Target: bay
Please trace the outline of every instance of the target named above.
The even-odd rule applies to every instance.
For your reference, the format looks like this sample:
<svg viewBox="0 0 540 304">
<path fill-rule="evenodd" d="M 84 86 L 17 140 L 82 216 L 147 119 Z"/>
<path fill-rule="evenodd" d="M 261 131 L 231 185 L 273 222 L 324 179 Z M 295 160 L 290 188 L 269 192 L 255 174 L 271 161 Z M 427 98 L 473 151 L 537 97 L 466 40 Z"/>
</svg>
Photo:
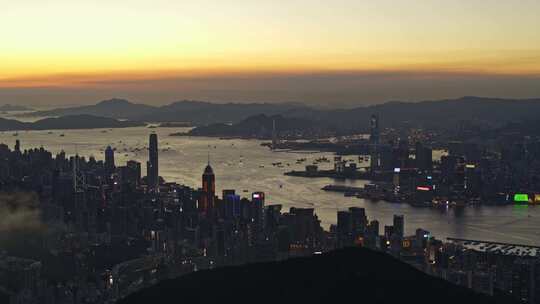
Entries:
<svg viewBox="0 0 540 304">
<path fill-rule="evenodd" d="M 416 208 L 405 204 L 393 204 L 381 201 L 374 202 L 352 197 L 345 197 L 341 194 L 322 191 L 322 187 L 328 184 L 339 184 L 360 187 L 369 181 L 353 180 L 336 180 L 328 178 L 309 179 L 300 177 L 284 176 L 283 173 L 293 169 L 300 170 L 318 158 L 323 157 L 333 160 L 333 155 L 329 153 L 274 152 L 260 145 L 262 141 L 237 139 L 227 140 L 199 137 L 170 137 L 170 133 L 185 131 L 180 128 L 153 128 L 137 127 L 139 128 L 112 129 L 34 131 L 11 132 L 0 132 L 0 141 L 13 147 L 16 139 L 20 139 L 23 150 L 42 146 L 56 154 L 63 150 L 69 155 L 77 154 L 87 156 L 93 155 L 98 159 L 104 159 L 103 150 L 109 145 L 116 149 L 115 157 L 117 165 L 122 165 L 129 160 L 141 161 L 144 176 L 147 157 L 148 135 L 152 132 L 157 132 L 159 140 L 159 157 L 160 175 L 168 181 L 176 182 L 197 188 L 201 186 L 201 175 L 208 161 L 208 157 L 216 175 L 216 191 L 220 194 L 222 189 L 235 189 L 240 195 L 248 197 L 253 191 L 262 191 L 266 193 L 267 204 L 282 204 L 285 210 L 291 207 L 314 208 L 324 227 L 336 223 L 336 214 L 338 210 L 344 210 L 350 207 L 364 207 L 370 220 L 377 219 L 382 225 L 391 225 L 394 213 L 405 215 L 405 231 L 412 235 L 417 228 L 422 228 L 431 232 L 437 238 L 453 237 L 523 244 L 540 245 L 540 210 L 539 206 L 482 206 L 457 209 Z M 332 168 L 333 162 L 318 164 L 322 168 Z M 358 162 L 358 157 L 349 155 L 346 159 Z M 282 167 L 271 165 L 278 162 L 282 162 Z M 306 158 L 305 162 L 297 163 L 300 158 Z"/>
</svg>

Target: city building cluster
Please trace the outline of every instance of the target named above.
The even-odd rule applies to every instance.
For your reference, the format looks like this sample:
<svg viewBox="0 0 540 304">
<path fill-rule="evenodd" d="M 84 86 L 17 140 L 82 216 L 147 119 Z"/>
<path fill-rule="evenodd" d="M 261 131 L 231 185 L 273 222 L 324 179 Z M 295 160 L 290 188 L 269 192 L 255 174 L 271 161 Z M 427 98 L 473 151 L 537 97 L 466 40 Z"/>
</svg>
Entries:
<svg viewBox="0 0 540 304">
<path fill-rule="evenodd" d="M 294 256 L 302 256 L 329 250 L 332 245 L 327 242 L 328 238 L 312 208 L 291 208 L 285 213 L 281 205 L 266 205 L 264 192 L 254 192 L 248 198 L 242 197 L 233 189 L 223 190 L 221 194 L 216 193 L 216 179 L 209 160 L 203 171 L 200 188 L 195 189 L 179 184 L 166 182 L 159 176 L 157 135 L 151 133 L 146 177 L 141 175 L 141 163 L 129 161 L 124 165 L 115 164 L 114 148 L 106 147 L 104 161 L 76 155 L 68 158 L 63 151 L 55 156 L 43 148 L 22 151 L 18 140 L 13 151 L 6 145 L 0 145 L 0 183 L 2 192 L 15 192 L 36 193 L 41 225 L 38 231 L 31 231 L 21 239 L 17 231 L 8 231 L 23 249 L 18 257 L 5 254 L 0 257 L 0 286 L 18 303 L 103 303 L 110 302 L 164 279 L 203 269 L 261 261 L 281 260 Z M 12 273 L 16 273 L 20 280 L 12 280 Z"/>
<path fill-rule="evenodd" d="M 434 149 L 430 146 L 431 142 L 417 130 L 399 137 L 387 131 L 383 137 L 379 128 L 379 116 L 373 115 L 370 121 L 369 154 L 369 167 L 361 168 L 354 163 L 348 163 L 336 155 L 333 170 L 320 170 L 314 165 L 306 166 L 306 171 L 292 171 L 285 174 L 308 177 L 333 177 L 372 180 L 364 188 L 329 185 L 322 190 L 343 192 L 347 195 L 376 200 L 382 200 L 392 203 L 405 203 L 420 207 L 462 207 L 468 205 L 506 205 L 510 204 L 527 205 L 540 205 L 540 140 L 529 137 L 521 137 L 514 134 L 502 134 L 492 143 L 479 143 L 468 141 L 451 140 L 437 143 L 439 157 L 434 157 Z"/>
<path fill-rule="evenodd" d="M 18 140 L 13 151 L 6 145 L 0 145 L 0 191 L 9 193 L 20 192 L 36 194 L 36 207 L 39 211 L 39 227 L 8 229 L 4 233 L 14 235 L 7 252 L 0 253 L 0 292 L 8 294 L 12 303 L 74 304 L 85 303 L 111 303 L 134 292 L 163 280 L 203 269 L 265 261 L 278 261 L 293 257 L 308 256 L 350 246 L 361 246 L 386 252 L 426 272 L 489 294 L 496 288 L 506 291 L 529 303 L 538 303 L 540 288 L 539 250 L 498 244 L 496 248 L 470 241 L 441 242 L 426 231 L 419 228 L 413 236 L 406 235 L 404 216 L 394 215 L 393 225 L 381 227 L 377 220 L 369 220 L 364 209 L 355 207 L 337 213 L 337 224 L 330 227 L 329 231 L 324 230 L 313 208 L 291 208 L 285 212 L 280 204 L 266 204 L 265 192 L 252 192 L 249 197 L 241 197 L 233 188 L 216 193 L 216 177 L 209 159 L 202 173 L 200 189 L 162 180 L 159 173 L 158 137 L 151 133 L 146 176 L 142 176 L 140 163 L 130 160 L 124 165 L 116 164 L 114 148 L 106 147 L 104 161 L 77 155 L 68 157 L 63 151 L 55 156 L 43 148 L 23 150 Z M 430 193 L 434 184 L 419 185 L 416 181 L 413 188 L 428 187 Z M 15 215 L 18 208 L 11 208 L 7 216 Z M 403 181 L 399 186 L 408 189 Z M 422 150 L 428 159 L 428 150 Z"/>
</svg>

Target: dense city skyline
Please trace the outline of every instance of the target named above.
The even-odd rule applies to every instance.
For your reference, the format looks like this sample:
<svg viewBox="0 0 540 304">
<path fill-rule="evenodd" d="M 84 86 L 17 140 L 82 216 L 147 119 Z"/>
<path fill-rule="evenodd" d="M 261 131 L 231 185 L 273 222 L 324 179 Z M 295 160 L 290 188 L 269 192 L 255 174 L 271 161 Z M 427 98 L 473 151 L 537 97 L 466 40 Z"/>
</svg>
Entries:
<svg viewBox="0 0 540 304">
<path fill-rule="evenodd" d="M 218 193 L 214 185 L 224 181 L 215 175 L 208 158 L 199 186 L 194 188 L 161 178 L 158 168 L 158 134 L 145 130 L 148 140 L 148 174 L 143 177 L 139 161 L 116 162 L 115 154 L 121 150 L 106 146 L 103 158 L 60 152 L 55 155 L 43 147 L 28 148 L 17 138 L 13 150 L 6 144 L 0 144 L 0 184 L 2 191 L 0 211 L 4 216 L 2 245 L 10 255 L 0 255 L 0 283 L 8 287 L 0 290 L 0 298 L 23 303 L 113 303 L 124 300 L 128 303 L 138 303 L 141 295 L 159 293 L 161 302 L 171 297 L 161 291 L 170 279 L 191 278 L 190 274 L 207 269 L 203 274 L 216 274 L 219 267 L 249 265 L 255 262 L 272 262 L 282 266 L 288 258 L 299 257 L 343 255 L 347 247 L 361 247 L 396 258 L 369 257 L 379 267 L 388 267 L 377 280 L 376 287 L 385 291 L 405 286 L 406 282 L 385 286 L 389 271 L 400 276 L 405 275 L 404 263 L 411 264 L 410 275 L 431 280 L 438 277 L 454 284 L 442 284 L 439 288 L 450 296 L 472 300 L 475 295 L 464 288 L 473 289 L 480 302 L 488 301 L 537 303 L 540 246 L 449 237 L 444 241 L 422 227 L 406 227 L 406 217 L 396 208 L 390 223 L 367 217 L 366 207 L 335 208 L 336 221 L 326 231 L 314 207 L 290 207 L 288 211 L 280 204 L 266 203 L 266 192 L 227 188 Z M 339 192 L 381 204 L 407 204 L 418 208 L 453 209 L 460 212 L 467 208 L 513 205 L 534 208 L 540 203 L 536 160 L 540 150 L 538 141 L 517 142 L 499 152 L 484 150 L 481 144 L 450 141 L 446 143 L 448 153 L 435 162 L 431 145 L 449 134 L 411 132 L 407 140 L 392 141 L 392 129 L 381 130 L 378 115 L 372 115 L 369 122 L 370 137 L 357 139 L 352 145 L 370 156 L 370 167 L 362 167 L 339 156 L 334 156 L 334 169 L 320 171 L 317 164 L 332 162 L 326 158 L 318 158 L 302 172 L 285 172 L 301 178 L 370 179 L 363 188 L 330 185 L 321 190 Z M 271 154 L 284 149 L 287 141 L 274 137 L 274 144 L 267 144 Z M 367 293 L 382 303 L 394 303 L 391 296 Z M 325 297 L 338 298 L 343 295 L 327 284 L 331 290 Z M 357 251 L 352 260 L 373 254 L 368 251 Z M 359 286 L 367 289 L 373 277 L 368 275 Z M 337 285 L 344 289 L 353 282 L 348 278 Z M 431 301 L 431 297 L 419 297 L 419 303 Z M 315 291 L 310 287 L 299 295 L 311 294 Z M 318 259 L 321 270 L 327 269 L 325 264 Z M 328 302 L 319 298 L 311 302 Z M 63 266 L 55 270 L 54 263 Z"/>
<path fill-rule="evenodd" d="M 92 2 L 55 0 L 46 2 L 20 1 L 5 4 L 0 17 L 0 33 L 4 47 L 0 59 L 0 98 L 2 102 L 37 104 L 80 104 L 117 96 L 124 97 L 147 103 L 161 104 L 185 98 L 218 101 L 295 101 L 324 104 L 364 104 L 395 100 L 422 100 L 474 95 L 523 98 L 539 96 L 540 46 L 538 13 L 540 5 L 537 1 L 521 1 L 517 3 L 490 1 L 394 1 L 360 2 L 343 0 L 331 6 L 307 1 L 284 2 L 258 1 L 179 3 L 162 0 L 149 4 L 142 1 Z"/>
<path fill-rule="evenodd" d="M 366 303 L 409 303 L 540 304 L 540 32 L 540 1 L 448 0 L 250 0 L 113 0 L 5 0 L 0 9 L 0 304 L 85 304 L 192 303 L 337 303 L 358 299 Z"/>
</svg>

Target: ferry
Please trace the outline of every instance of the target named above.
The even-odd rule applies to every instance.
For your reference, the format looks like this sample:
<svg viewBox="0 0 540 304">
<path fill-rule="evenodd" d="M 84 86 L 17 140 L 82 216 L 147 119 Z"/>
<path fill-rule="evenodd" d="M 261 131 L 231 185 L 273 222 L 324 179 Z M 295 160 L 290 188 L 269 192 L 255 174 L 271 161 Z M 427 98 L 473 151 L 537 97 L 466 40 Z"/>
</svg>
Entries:
<svg viewBox="0 0 540 304">
<path fill-rule="evenodd" d="M 317 158 L 314 162 L 314 164 L 324 162 L 330 162 L 330 160 L 328 158 L 324 157 L 319 157 L 321 158 Z"/>
</svg>

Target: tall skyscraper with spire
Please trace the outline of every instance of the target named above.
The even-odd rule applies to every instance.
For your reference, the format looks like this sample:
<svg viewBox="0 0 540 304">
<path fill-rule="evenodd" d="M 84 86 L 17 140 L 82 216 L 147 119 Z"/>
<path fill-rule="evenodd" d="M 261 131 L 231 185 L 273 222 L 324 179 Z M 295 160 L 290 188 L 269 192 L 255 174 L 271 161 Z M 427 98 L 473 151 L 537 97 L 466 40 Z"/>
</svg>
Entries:
<svg viewBox="0 0 540 304">
<path fill-rule="evenodd" d="M 200 200 L 200 204 L 199 208 L 207 215 L 211 215 L 214 207 L 215 195 L 215 176 L 212 168 L 210 165 L 210 158 L 208 158 L 208 163 L 203 173 L 202 178 L 202 195 Z"/>
<path fill-rule="evenodd" d="M 159 175 L 158 152 L 158 141 L 157 134 L 151 133 L 149 139 L 149 159 L 147 163 L 147 173 L 148 187 L 151 189 L 157 189 L 159 185 Z"/>
</svg>

